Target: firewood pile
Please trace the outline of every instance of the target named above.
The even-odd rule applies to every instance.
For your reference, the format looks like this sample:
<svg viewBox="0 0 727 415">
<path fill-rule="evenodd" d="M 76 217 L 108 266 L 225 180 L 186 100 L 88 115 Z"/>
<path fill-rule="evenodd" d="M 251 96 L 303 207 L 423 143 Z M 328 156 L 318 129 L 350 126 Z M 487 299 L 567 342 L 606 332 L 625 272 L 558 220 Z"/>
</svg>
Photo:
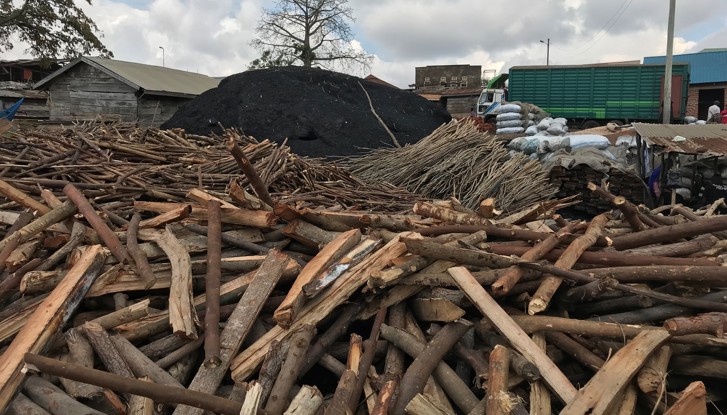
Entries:
<svg viewBox="0 0 727 415">
<path fill-rule="evenodd" d="M 345 163 L 354 174 L 369 183 L 388 183 L 434 199 L 444 199 L 454 196 L 466 207 L 475 209 L 482 199 L 490 197 L 497 199 L 501 211 L 514 213 L 539 201 L 548 199 L 556 193 L 557 187 L 548 183 L 548 174 L 538 162 L 521 153 L 511 155 L 494 134 L 479 131 L 477 123 L 469 119 L 456 120 L 442 126 L 417 143 L 401 148 L 387 148 L 377 149 L 363 155 L 349 158 Z"/>
<path fill-rule="evenodd" d="M 99 203 L 127 203 L 132 199 L 144 198 L 183 201 L 188 190 L 202 187 L 214 194 L 225 193 L 230 186 L 243 188 L 248 185 L 245 178 L 239 178 L 239 167 L 225 147 L 225 142 L 232 138 L 241 146 L 272 195 L 284 202 L 302 205 L 363 209 L 371 211 L 399 212 L 409 210 L 418 197 L 400 188 L 385 184 L 366 184 L 335 164 L 318 159 L 301 158 L 291 152 L 289 146 L 276 144 L 267 140 L 258 141 L 228 128 L 222 137 L 186 134 L 181 130 L 140 129 L 127 124 L 88 123 L 59 131 L 45 128 L 17 132 L 0 142 L 0 178 L 31 195 L 39 195 L 40 187 L 59 191 L 67 183 L 72 183 Z"/>
<path fill-rule="evenodd" d="M 149 148 L 110 141 L 126 150 L 113 149 L 148 166 L 114 173 L 139 180 L 114 187 L 87 153 L 103 154 L 102 139 L 68 138 L 68 148 L 42 137 L 30 140 L 4 165 L 0 237 L 0 410 L 10 414 L 157 414 L 387 414 L 630 413 L 706 414 L 708 406 L 725 410 L 727 294 L 727 267 L 722 265 L 727 233 L 727 216 L 715 215 L 723 200 L 696 212 L 679 205 L 648 210 L 591 182 L 587 188 L 613 208 L 587 221 L 569 221 L 554 213 L 574 200 L 553 200 L 502 213 L 497 198 L 484 199 L 475 212 L 456 200 L 412 202 L 407 213 L 353 211 L 289 194 L 271 193 L 270 177 L 278 171 L 252 159 L 260 143 L 245 143 L 232 134 L 223 142 L 240 178 L 234 186 L 206 186 L 218 176 L 186 176 L 177 169 L 178 186 L 153 176 L 174 173 L 148 161 Z M 203 146 L 181 154 L 161 149 L 158 153 L 172 164 L 183 164 L 181 157 L 200 157 L 203 169 L 228 158 L 205 153 Z M 80 154 L 63 168 L 46 160 L 65 148 Z M 44 160 L 32 181 L 13 173 L 29 167 L 28 160 Z M 291 160 L 271 153 L 266 160 Z"/>
<path fill-rule="evenodd" d="M 646 185 L 637 175 L 625 172 L 612 167 L 607 174 L 597 171 L 585 164 L 581 164 L 569 169 L 560 166 L 556 166 L 551 169 L 549 176 L 551 184 L 558 187 L 558 192 L 555 196 L 561 198 L 578 194 L 581 202 L 573 207 L 574 210 L 594 216 L 610 209 L 609 202 L 587 191 L 586 184 L 590 182 L 600 183 L 606 179 L 609 183 L 610 187 L 613 192 L 625 197 L 634 203 L 640 204 L 645 202 L 645 196 L 648 192 Z"/>
</svg>

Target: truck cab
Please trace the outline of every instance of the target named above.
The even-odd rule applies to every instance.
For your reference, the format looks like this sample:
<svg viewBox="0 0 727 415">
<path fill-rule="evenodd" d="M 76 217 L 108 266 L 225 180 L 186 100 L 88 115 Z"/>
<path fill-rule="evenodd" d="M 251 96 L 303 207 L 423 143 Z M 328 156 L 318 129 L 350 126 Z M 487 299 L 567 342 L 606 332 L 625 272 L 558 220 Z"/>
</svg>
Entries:
<svg viewBox="0 0 727 415">
<path fill-rule="evenodd" d="M 500 74 L 489 81 L 481 93 L 477 105 L 477 115 L 482 118 L 487 122 L 489 122 L 499 114 L 501 105 L 502 104 L 507 102 L 507 90 L 505 83 L 508 79 L 508 74 Z"/>
</svg>

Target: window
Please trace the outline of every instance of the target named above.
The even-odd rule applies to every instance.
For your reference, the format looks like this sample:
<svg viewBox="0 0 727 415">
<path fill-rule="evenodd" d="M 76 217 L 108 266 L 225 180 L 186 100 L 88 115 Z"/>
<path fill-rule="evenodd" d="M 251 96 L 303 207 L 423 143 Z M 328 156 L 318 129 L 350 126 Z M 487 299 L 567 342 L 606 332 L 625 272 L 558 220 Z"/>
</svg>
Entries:
<svg viewBox="0 0 727 415">
<path fill-rule="evenodd" d="M 466 76 L 462 76 L 461 79 L 461 81 L 466 83 L 468 81 L 468 77 Z"/>
<path fill-rule="evenodd" d="M 441 78 L 440 76 L 440 83 L 445 84 L 446 84 L 447 80 L 446 76 L 442 76 Z"/>
<path fill-rule="evenodd" d="M 424 80 L 425 83 L 430 82 L 431 82 L 431 81 L 430 77 L 425 77 Z"/>
<path fill-rule="evenodd" d="M 452 76 L 451 79 L 452 82 L 454 82 L 458 81 L 458 77 L 456 76 Z"/>
</svg>

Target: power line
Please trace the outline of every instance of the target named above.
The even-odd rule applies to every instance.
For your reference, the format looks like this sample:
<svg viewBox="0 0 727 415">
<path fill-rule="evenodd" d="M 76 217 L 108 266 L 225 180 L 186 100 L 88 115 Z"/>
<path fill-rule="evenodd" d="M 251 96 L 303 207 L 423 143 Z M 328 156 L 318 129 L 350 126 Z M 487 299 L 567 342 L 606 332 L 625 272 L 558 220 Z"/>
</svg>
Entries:
<svg viewBox="0 0 727 415">
<path fill-rule="evenodd" d="M 594 34 L 589 40 L 584 43 L 584 46 L 588 46 L 586 48 L 580 51 L 573 54 L 567 55 L 564 57 L 569 58 L 578 56 L 588 51 L 602 38 L 611 30 L 623 15 L 630 6 L 634 0 L 625 0 L 624 2 L 604 25 L 601 29 Z"/>
</svg>

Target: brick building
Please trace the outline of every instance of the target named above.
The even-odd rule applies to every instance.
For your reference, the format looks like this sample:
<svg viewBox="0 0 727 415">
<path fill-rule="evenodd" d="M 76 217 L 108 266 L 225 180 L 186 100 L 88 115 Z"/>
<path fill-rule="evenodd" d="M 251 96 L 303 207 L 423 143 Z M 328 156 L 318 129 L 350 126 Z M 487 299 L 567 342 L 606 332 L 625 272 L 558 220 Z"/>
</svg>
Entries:
<svg viewBox="0 0 727 415">
<path fill-rule="evenodd" d="M 477 88 L 481 86 L 482 70 L 480 65 L 434 65 L 436 66 L 415 67 L 415 90 L 448 89 Z"/>
<path fill-rule="evenodd" d="M 720 101 L 722 108 L 727 101 L 727 49 L 705 49 L 697 53 L 674 55 L 673 63 L 690 63 L 690 86 L 688 92 L 686 115 L 696 117 L 702 120 L 706 120 L 708 107 L 712 105 L 714 101 Z M 662 64 L 666 61 L 664 56 L 644 57 L 644 64 Z"/>
</svg>

